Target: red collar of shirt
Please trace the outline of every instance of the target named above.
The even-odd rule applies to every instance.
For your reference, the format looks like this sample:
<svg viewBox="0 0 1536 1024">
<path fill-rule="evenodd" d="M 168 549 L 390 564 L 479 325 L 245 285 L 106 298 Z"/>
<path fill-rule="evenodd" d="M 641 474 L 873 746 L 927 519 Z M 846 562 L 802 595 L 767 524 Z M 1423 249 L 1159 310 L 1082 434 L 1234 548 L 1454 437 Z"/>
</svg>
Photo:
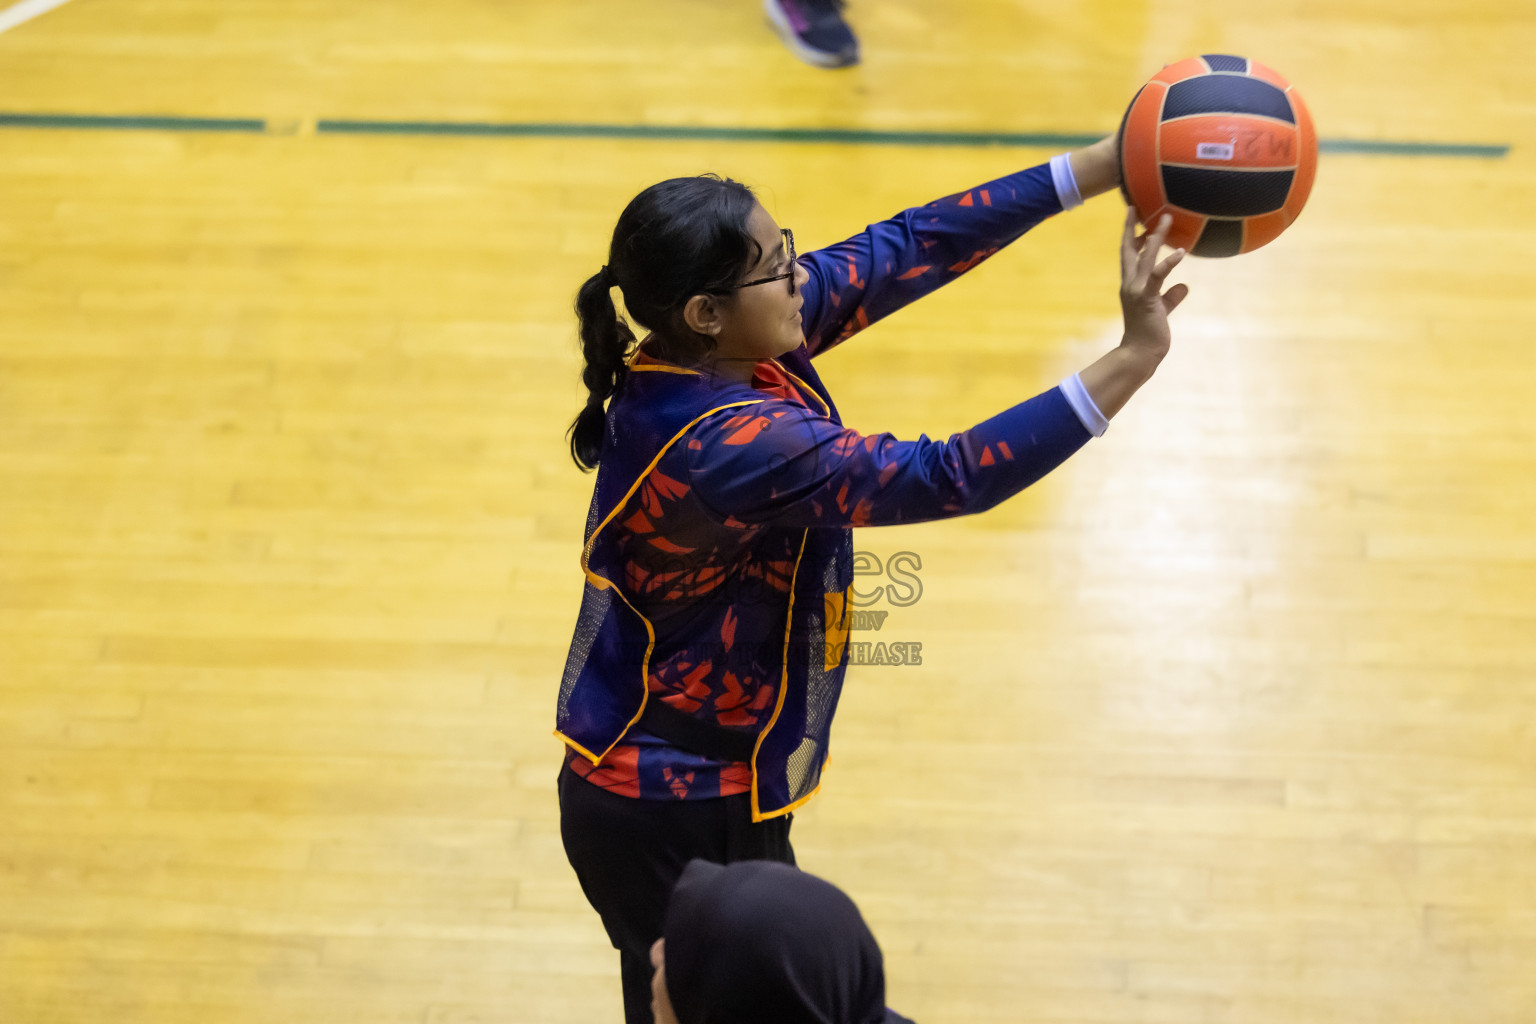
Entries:
<svg viewBox="0 0 1536 1024">
<path fill-rule="evenodd" d="M 776 397 L 802 405 L 809 405 L 795 387 L 786 373 L 772 360 L 762 360 L 755 365 L 750 385 L 755 389 L 769 393 Z M 645 348 L 646 342 L 642 341 L 632 362 L 636 365 L 676 365 L 650 355 Z"/>
</svg>

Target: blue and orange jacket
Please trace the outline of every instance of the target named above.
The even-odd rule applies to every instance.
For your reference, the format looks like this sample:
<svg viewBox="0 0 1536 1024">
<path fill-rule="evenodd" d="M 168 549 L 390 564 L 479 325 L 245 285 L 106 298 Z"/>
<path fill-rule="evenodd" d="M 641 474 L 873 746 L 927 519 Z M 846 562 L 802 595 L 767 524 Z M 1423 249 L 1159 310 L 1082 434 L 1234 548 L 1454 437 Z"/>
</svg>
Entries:
<svg viewBox="0 0 1536 1024">
<path fill-rule="evenodd" d="M 985 511 L 1039 479 L 1084 445 L 1091 434 L 1061 388 L 1055 388 L 941 441 L 861 434 L 844 426 L 812 361 L 863 328 L 964 273 L 1064 206 L 1047 164 L 906 211 L 843 242 L 799 257 L 809 274 L 801 310 L 805 344 L 787 355 L 758 363 L 751 384 L 658 360 L 640 344 L 610 405 L 581 560 L 587 582 L 558 701 L 556 729 L 576 773 L 619 794 L 648 799 L 696 799 L 750 792 L 754 821 L 788 813 L 815 794 L 828 751 L 830 727 L 847 664 L 848 589 L 852 579 L 852 527 L 921 522 Z M 732 759 L 689 752 L 639 726 L 646 705 L 658 700 L 712 728 L 750 737 L 751 757 Z"/>
</svg>

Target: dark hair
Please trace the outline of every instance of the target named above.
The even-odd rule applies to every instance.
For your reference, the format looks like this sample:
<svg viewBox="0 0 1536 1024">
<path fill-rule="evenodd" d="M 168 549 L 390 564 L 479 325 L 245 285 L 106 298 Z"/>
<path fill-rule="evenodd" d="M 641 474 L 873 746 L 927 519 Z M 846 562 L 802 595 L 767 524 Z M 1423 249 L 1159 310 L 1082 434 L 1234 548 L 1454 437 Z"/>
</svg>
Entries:
<svg viewBox="0 0 1536 1024">
<path fill-rule="evenodd" d="M 788 1021 L 822 1021 L 837 1024 L 912 1024 L 885 1006 L 885 972 L 882 952 L 853 900 L 833 884 L 785 863 L 749 860 L 720 865 L 695 858 L 686 865 L 671 894 L 661 928 L 666 947 L 663 979 L 676 1019 L 683 1024 L 777 1024 Z"/>
<path fill-rule="evenodd" d="M 665 180 L 642 191 L 626 207 L 614 228 L 607 265 L 581 286 L 575 303 L 584 360 L 582 377 L 590 395 L 569 429 L 572 458 L 585 471 L 599 463 L 605 422 L 604 402 L 622 386 L 636 335 L 618 314 L 610 289 L 618 286 L 627 308 L 636 323 L 655 334 L 666 359 L 692 363 L 708 351 L 712 340 L 692 332 L 683 321 L 682 311 L 689 298 L 700 293 L 727 293 L 762 254 L 747 225 L 756 200 L 749 187 L 713 174 Z"/>
</svg>

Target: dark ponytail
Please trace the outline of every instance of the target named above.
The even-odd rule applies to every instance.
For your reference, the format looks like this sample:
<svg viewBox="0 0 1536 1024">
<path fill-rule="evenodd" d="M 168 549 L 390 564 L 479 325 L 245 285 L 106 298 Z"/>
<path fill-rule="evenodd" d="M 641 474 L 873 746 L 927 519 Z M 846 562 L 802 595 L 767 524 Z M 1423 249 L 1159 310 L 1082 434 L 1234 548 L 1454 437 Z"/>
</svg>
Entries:
<svg viewBox="0 0 1536 1024">
<path fill-rule="evenodd" d="M 631 348 L 636 339 L 629 325 L 619 316 L 611 295 L 614 284 L 607 266 L 582 285 L 575 304 L 585 365 L 581 376 L 589 393 L 586 405 L 577 416 L 569 431 L 572 457 L 582 470 L 590 470 L 599 463 L 605 424 L 604 403 L 618 388 L 624 379 Z"/>
<path fill-rule="evenodd" d="M 623 387 L 636 336 L 614 306 L 611 288 L 620 287 L 629 316 L 656 336 L 661 354 L 670 361 L 689 363 L 708 353 L 711 339 L 691 332 L 683 321 L 682 308 L 692 296 L 704 293 L 726 293 L 763 255 L 747 224 L 757 201 L 748 187 L 734 180 L 707 175 L 662 181 L 637 195 L 620 215 L 610 246 L 608 265 L 581 286 L 575 303 L 584 360 L 582 376 L 589 398 L 569 430 L 572 458 L 585 471 L 599 463 L 606 422 L 604 403 Z"/>
</svg>

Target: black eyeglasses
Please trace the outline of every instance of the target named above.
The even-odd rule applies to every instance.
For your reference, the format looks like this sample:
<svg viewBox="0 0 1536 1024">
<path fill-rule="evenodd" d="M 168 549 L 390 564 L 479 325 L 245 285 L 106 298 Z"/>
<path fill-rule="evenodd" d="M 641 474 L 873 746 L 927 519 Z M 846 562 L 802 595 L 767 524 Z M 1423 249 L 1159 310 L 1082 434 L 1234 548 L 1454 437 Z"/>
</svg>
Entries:
<svg viewBox="0 0 1536 1024">
<path fill-rule="evenodd" d="M 765 277 L 745 282 L 734 287 L 743 288 L 788 279 L 790 296 L 795 296 L 796 290 L 797 260 L 792 229 L 781 229 L 788 258 L 788 272 Z"/>
</svg>

